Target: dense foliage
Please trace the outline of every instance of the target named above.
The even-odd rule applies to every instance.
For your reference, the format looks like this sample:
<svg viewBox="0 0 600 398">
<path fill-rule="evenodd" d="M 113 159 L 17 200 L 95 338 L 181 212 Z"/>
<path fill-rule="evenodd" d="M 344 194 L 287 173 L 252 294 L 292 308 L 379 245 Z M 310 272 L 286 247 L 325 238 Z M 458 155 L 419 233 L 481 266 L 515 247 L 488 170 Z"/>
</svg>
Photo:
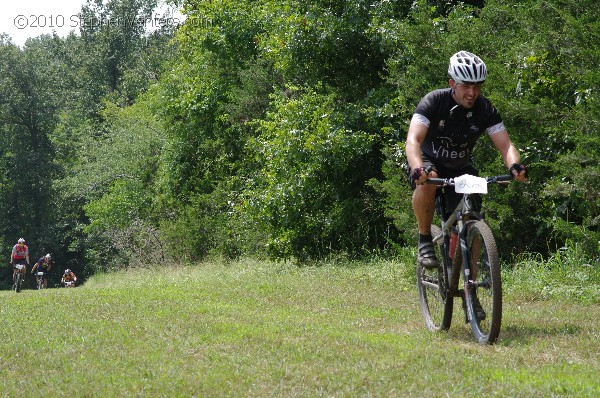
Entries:
<svg viewBox="0 0 600 398">
<path fill-rule="evenodd" d="M 408 122 L 418 100 L 429 90 L 447 86 L 446 68 L 450 54 L 465 48 L 483 57 L 491 74 L 483 93 L 495 103 L 530 170 L 530 182 L 489 193 L 485 206 L 506 260 L 518 253 L 549 255 L 574 240 L 584 256 L 597 261 L 600 240 L 599 89 L 600 3 L 590 0 L 451 2 L 447 1 L 291 0 L 188 0 L 170 3 L 182 7 L 186 22 L 147 33 L 141 24 L 103 24 L 66 37 L 45 36 L 29 39 L 21 49 L 4 36 L 0 44 L 1 214 L 0 239 L 8 250 L 21 235 L 27 238 L 35 258 L 52 251 L 58 263 L 84 274 L 132 264 L 195 260 L 210 254 L 232 257 L 247 255 L 307 260 L 342 254 L 354 257 L 393 253 L 399 247 L 413 244 L 416 231 L 409 191 L 400 165 Z M 148 18 L 157 0 L 89 0 L 81 11 L 89 18 Z M 482 139 L 476 150 L 476 163 L 482 174 L 505 172 L 500 157 L 488 140 Z"/>
</svg>

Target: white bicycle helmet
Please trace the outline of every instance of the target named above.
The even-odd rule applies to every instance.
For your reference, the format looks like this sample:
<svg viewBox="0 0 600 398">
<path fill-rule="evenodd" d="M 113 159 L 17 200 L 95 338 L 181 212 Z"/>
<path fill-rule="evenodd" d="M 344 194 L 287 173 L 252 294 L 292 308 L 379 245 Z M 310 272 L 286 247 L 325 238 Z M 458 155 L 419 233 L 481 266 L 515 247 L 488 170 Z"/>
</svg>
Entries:
<svg viewBox="0 0 600 398">
<path fill-rule="evenodd" d="M 477 56 L 471 52 L 463 51 L 459 51 L 450 58 L 448 73 L 453 80 L 458 83 L 466 83 L 481 84 L 487 79 L 487 69 L 485 63 Z"/>
<path fill-rule="evenodd" d="M 18 244 L 25 244 L 25 239 L 23 238 L 19 238 L 18 240 Z"/>
<path fill-rule="evenodd" d="M 45 255 L 45 259 L 50 260 L 51 260 L 51 256 L 49 253 Z"/>
</svg>

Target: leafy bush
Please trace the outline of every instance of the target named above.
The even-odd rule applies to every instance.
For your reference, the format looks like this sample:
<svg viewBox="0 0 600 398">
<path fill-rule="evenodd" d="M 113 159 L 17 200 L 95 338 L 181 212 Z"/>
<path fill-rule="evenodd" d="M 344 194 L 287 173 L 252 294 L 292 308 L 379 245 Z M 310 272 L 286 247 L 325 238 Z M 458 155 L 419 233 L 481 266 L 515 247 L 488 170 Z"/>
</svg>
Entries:
<svg viewBox="0 0 600 398">
<path fill-rule="evenodd" d="M 354 129 L 355 107 L 338 102 L 335 94 L 321 93 L 315 90 L 290 87 L 287 94 L 274 97 L 274 107 L 264 120 L 257 122 L 260 135 L 252 144 L 256 156 L 262 166 L 256 178 L 255 203 L 252 208 L 258 219 L 270 226 L 271 231 L 267 249 L 274 255 L 284 257 L 312 258 L 326 255 L 333 251 L 361 252 L 369 239 L 377 239 L 372 228 L 376 227 L 377 209 L 368 207 L 372 195 L 364 184 L 369 177 L 369 167 L 365 163 L 372 159 L 374 137 L 366 132 Z"/>
</svg>

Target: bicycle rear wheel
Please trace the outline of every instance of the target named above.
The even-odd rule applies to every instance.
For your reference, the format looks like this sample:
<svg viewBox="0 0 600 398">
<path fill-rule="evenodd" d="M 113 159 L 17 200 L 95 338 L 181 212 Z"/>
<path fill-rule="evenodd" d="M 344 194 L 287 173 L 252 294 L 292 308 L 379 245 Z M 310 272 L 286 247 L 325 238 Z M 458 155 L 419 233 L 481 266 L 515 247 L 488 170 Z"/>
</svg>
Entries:
<svg viewBox="0 0 600 398">
<path fill-rule="evenodd" d="M 470 325 L 476 340 L 481 344 L 493 344 L 497 339 L 500 333 L 502 314 L 502 292 L 500 267 L 496 243 L 492 232 L 488 225 L 481 221 L 476 221 L 468 226 L 467 244 L 473 279 L 465 284 L 466 303 Z M 476 302 L 477 298 L 486 316 L 477 319 L 476 312 Z"/>
<path fill-rule="evenodd" d="M 437 269 L 427 269 L 421 266 L 417 263 L 417 281 L 420 307 L 425 323 L 427 329 L 433 331 L 446 330 L 450 327 L 453 308 L 453 297 L 448 292 L 446 288 L 447 284 L 445 281 L 446 276 L 444 262 L 445 257 L 443 254 L 443 239 L 439 239 L 434 246 L 437 258 L 440 260 L 441 264 Z M 431 231 L 433 238 L 442 234 L 441 229 L 433 224 Z"/>
</svg>

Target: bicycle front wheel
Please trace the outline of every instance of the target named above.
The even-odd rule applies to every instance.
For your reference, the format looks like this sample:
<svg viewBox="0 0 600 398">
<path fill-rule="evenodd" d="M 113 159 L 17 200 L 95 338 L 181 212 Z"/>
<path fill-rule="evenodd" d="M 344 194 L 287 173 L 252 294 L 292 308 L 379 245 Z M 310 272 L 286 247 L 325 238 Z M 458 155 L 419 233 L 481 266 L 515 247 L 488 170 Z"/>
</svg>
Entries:
<svg viewBox="0 0 600 398">
<path fill-rule="evenodd" d="M 20 273 L 17 273 L 15 283 L 15 290 L 17 293 L 21 291 L 21 289 L 22 277 Z"/>
<path fill-rule="evenodd" d="M 492 232 L 488 225 L 481 221 L 476 221 L 468 226 L 467 245 L 472 277 L 465 284 L 466 303 L 470 325 L 476 340 L 481 344 L 493 344 L 497 339 L 500 332 L 502 316 L 502 291 L 500 267 L 496 243 Z"/>
<path fill-rule="evenodd" d="M 427 329 L 433 331 L 446 330 L 450 327 L 453 308 L 453 299 L 452 295 L 448 293 L 445 280 L 446 276 L 444 263 L 443 248 L 443 239 L 439 239 L 434 246 L 437 258 L 440 260 L 441 264 L 437 269 L 427 269 L 423 267 L 417 262 L 417 281 L 420 307 L 425 323 Z M 433 238 L 442 234 L 441 229 L 432 224 L 431 232 Z"/>
</svg>

